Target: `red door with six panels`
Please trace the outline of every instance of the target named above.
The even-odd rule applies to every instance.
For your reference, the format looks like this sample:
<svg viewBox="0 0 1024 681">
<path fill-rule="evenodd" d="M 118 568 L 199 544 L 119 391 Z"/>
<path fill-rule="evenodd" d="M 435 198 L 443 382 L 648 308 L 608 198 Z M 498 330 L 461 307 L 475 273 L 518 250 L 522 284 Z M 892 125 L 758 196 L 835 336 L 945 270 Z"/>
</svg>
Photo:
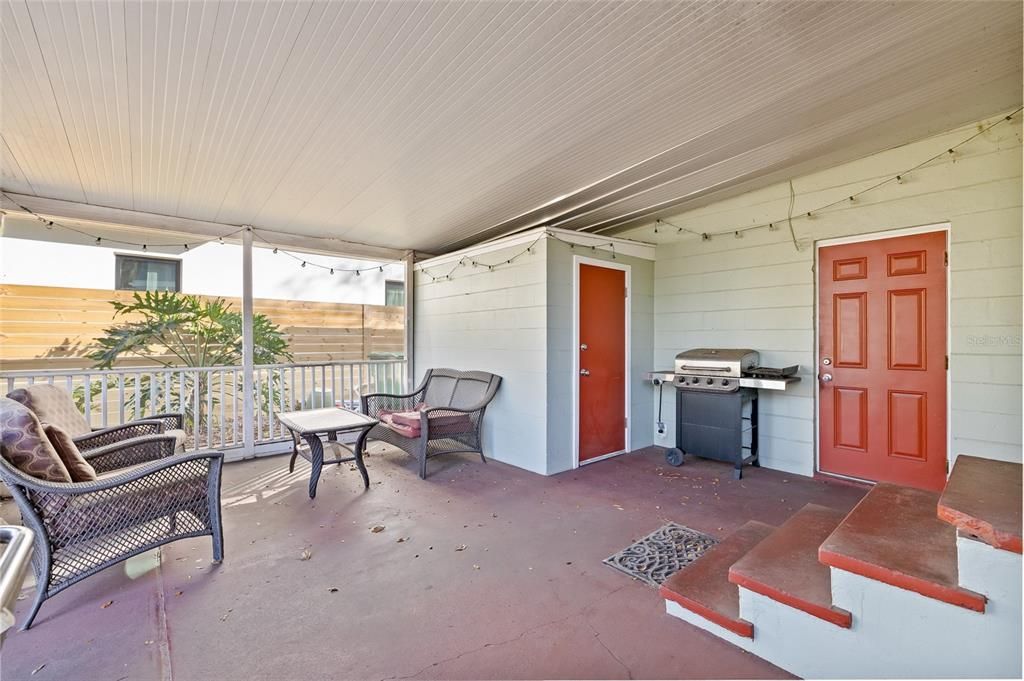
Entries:
<svg viewBox="0 0 1024 681">
<path fill-rule="evenodd" d="M 875 481 L 884 481 L 940 491 L 945 483 L 947 470 L 946 407 L 947 340 L 946 335 L 946 232 L 933 232 L 825 247 L 819 250 L 819 448 L 820 470 Z"/>
</svg>

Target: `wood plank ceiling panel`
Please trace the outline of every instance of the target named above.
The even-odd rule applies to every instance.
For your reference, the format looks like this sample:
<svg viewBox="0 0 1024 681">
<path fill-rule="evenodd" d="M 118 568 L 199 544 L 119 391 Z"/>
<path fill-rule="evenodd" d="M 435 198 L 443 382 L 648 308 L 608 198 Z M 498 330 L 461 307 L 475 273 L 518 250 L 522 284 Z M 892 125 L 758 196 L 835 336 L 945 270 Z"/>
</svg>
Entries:
<svg viewBox="0 0 1024 681">
<path fill-rule="evenodd" d="M 1021 2 L 912 0 L 897 3 L 697 0 L 543 2 L 221 2 L 214 0 L 66 3 L 2 0 L 2 188 L 35 196 L 221 223 L 246 223 L 299 235 L 440 252 L 536 224 L 613 231 L 655 216 L 661 208 L 694 206 L 802 172 L 809 172 L 1013 108 L 1021 102 Z"/>
</svg>

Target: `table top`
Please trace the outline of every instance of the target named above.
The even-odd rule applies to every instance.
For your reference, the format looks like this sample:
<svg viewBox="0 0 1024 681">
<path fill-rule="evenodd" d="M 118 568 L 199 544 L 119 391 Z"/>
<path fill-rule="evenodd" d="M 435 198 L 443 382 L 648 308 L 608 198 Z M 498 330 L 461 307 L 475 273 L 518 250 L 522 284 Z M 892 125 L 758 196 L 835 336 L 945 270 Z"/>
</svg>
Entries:
<svg viewBox="0 0 1024 681">
<path fill-rule="evenodd" d="M 377 424 L 377 420 L 354 411 L 338 407 L 324 408 L 280 413 L 276 414 L 279 421 L 288 428 L 300 434 L 307 434 L 356 430 Z"/>
</svg>

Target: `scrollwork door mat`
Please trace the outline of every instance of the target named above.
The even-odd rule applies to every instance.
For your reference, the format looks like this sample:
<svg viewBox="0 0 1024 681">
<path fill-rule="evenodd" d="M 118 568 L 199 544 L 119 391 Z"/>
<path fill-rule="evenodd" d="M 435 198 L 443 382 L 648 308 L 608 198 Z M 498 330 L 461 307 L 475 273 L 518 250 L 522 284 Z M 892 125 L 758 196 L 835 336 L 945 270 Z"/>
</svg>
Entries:
<svg viewBox="0 0 1024 681">
<path fill-rule="evenodd" d="M 718 542 L 715 538 L 675 523 L 669 523 L 604 560 L 604 563 L 652 586 L 657 587 L 671 575 L 690 564 Z"/>
</svg>

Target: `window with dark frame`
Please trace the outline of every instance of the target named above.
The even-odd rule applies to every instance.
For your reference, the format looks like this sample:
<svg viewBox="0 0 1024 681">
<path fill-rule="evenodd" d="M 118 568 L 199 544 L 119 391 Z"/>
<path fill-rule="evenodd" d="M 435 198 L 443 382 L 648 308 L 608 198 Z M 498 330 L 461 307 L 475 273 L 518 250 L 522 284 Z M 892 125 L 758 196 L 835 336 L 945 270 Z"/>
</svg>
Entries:
<svg viewBox="0 0 1024 681">
<path fill-rule="evenodd" d="M 181 261 L 176 259 L 143 257 L 131 255 L 123 255 L 117 254 L 115 261 L 115 288 L 119 290 L 142 291 L 166 291 L 181 292 Z"/>
<path fill-rule="evenodd" d="M 404 306 L 405 302 L 405 285 L 403 281 L 386 280 L 385 283 L 385 306 Z"/>
</svg>

